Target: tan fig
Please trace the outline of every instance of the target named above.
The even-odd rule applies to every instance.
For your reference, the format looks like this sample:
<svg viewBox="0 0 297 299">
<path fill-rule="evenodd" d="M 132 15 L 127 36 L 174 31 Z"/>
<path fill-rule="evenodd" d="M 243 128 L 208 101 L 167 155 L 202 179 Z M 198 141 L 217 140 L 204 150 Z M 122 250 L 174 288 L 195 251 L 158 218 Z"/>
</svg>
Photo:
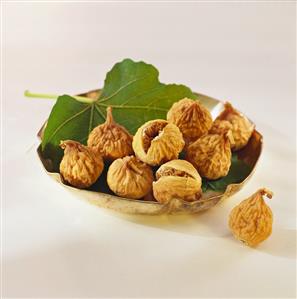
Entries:
<svg viewBox="0 0 297 299">
<path fill-rule="evenodd" d="M 193 201 L 198 200 L 201 195 L 201 178 L 199 174 L 192 164 L 187 161 L 183 160 L 173 160 L 164 164 L 160 167 L 156 173 L 156 177 L 157 181 L 153 183 L 153 193 L 156 200 L 163 204 L 168 202 L 172 199 L 181 199 L 187 201 Z"/>
<path fill-rule="evenodd" d="M 235 207 L 232 210 L 229 217 L 229 226 L 235 238 L 241 241 L 249 246 L 255 246 L 266 239 L 270 236 L 272 231 L 273 215 L 271 210 L 266 204 L 263 198 L 265 195 L 271 199 L 273 195 L 271 191 L 265 188 L 258 189 L 258 191 Z"/>
<path fill-rule="evenodd" d="M 107 109 L 106 122 L 94 128 L 89 135 L 87 145 L 91 147 L 105 159 L 111 161 L 129 155 L 133 154 L 132 146 L 132 142 L 133 136 L 122 126 L 116 123 L 113 119 L 112 112 L 112 108 L 108 107 Z"/>
<path fill-rule="evenodd" d="M 127 157 L 116 159 L 110 166 L 107 173 L 107 182 L 109 187 L 113 192 L 119 196 L 134 199 L 139 199 L 147 195 L 151 191 L 153 179 L 154 179 L 153 174 L 151 167 L 144 163 L 134 156 L 127 156 Z"/>
<path fill-rule="evenodd" d="M 142 161 L 148 164 L 153 166 L 160 165 L 165 162 L 175 159 L 177 159 L 179 154 L 182 150 L 185 144 L 181 133 L 177 126 L 173 124 L 169 123 L 166 120 L 159 119 L 153 120 L 146 123 L 139 128 L 134 136 L 132 145 L 136 156 Z"/>
<path fill-rule="evenodd" d="M 237 110 L 228 102 L 227 101 L 224 105 L 225 107 L 224 111 L 215 119 L 218 120 L 225 120 L 230 122 L 232 126 L 232 133 L 234 140 L 234 145 L 232 146 L 232 150 L 236 151 L 242 149 L 248 142 L 254 130 L 255 126 L 249 119 Z"/>
<path fill-rule="evenodd" d="M 232 132 L 232 125 L 229 121 L 216 119 L 213 123 L 211 129 L 210 127 L 209 133 L 214 134 L 224 134 L 226 131 L 231 130 Z"/>
<path fill-rule="evenodd" d="M 188 146 L 186 153 L 186 159 L 193 164 L 198 171 L 201 176 L 210 179 L 214 180 L 225 176 L 228 174 L 231 164 L 231 159 L 232 155 L 231 150 L 231 144 L 233 141 L 232 134 L 230 130 L 228 130 L 223 133 L 217 134 L 207 134 L 201 137 L 196 141 Z"/>
<path fill-rule="evenodd" d="M 176 125 L 180 130 L 186 143 L 192 142 L 196 140 L 204 134 L 208 132 L 212 124 L 212 117 L 210 113 L 199 101 L 185 98 L 173 104 L 171 108 L 167 114 L 167 120 L 172 123 Z"/>
<path fill-rule="evenodd" d="M 64 155 L 60 164 L 60 173 L 64 180 L 74 187 L 82 188 L 86 188 L 94 184 L 99 177 L 103 170 L 104 166 L 102 158 L 97 154 L 94 153 L 92 149 L 87 147 L 83 145 L 78 142 L 70 140 L 62 141 L 60 145 L 64 151 Z"/>
</svg>

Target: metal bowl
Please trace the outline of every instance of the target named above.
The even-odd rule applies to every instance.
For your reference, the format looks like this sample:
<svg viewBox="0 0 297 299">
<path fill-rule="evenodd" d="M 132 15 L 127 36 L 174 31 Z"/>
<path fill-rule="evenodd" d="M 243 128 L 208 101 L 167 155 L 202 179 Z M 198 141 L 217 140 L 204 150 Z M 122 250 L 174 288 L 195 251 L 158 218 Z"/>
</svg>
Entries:
<svg viewBox="0 0 297 299">
<path fill-rule="evenodd" d="M 251 171 L 247 177 L 242 181 L 238 183 L 228 185 L 224 192 L 205 191 L 199 200 L 192 202 L 188 202 L 178 199 L 174 199 L 166 204 L 162 204 L 152 200 L 137 200 L 119 197 L 110 193 L 105 193 L 89 190 L 84 190 L 75 188 L 68 185 L 64 184 L 59 173 L 51 172 L 49 166 L 51 163 L 42 156 L 41 146 L 40 144 L 37 150 L 38 155 L 47 174 L 77 196 L 97 206 L 112 209 L 119 212 L 134 214 L 150 215 L 171 214 L 187 214 L 196 213 L 211 208 L 219 202 L 231 196 L 239 191 L 247 182 L 253 174 L 262 151 L 263 144 L 262 135 L 255 129 L 247 145 L 241 150 L 237 152 L 238 159 L 242 160 L 251 167 Z M 197 97 L 205 107 L 208 108 L 214 118 L 224 109 L 223 102 L 202 94 L 196 93 Z M 80 95 L 92 98 L 96 98 L 101 90 L 95 90 Z M 46 125 L 46 121 L 37 134 L 42 141 L 43 133 Z"/>
</svg>

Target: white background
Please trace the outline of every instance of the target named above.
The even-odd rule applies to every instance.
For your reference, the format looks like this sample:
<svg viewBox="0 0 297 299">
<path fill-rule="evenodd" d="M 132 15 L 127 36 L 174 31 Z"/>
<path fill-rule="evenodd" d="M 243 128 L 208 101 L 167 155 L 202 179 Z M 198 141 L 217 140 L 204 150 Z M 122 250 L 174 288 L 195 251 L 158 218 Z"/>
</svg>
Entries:
<svg viewBox="0 0 297 299">
<path fill-rule="evenodd" d="M 3 198 L 2 205 L 3 297 L 265 297 L 296 297 L 296 248 L 295 125 L 296 120 L 295 99 L 296 35 L 295 28 L 296 16 L 295 3 L 271 3 L 267 2 L 246 3 L 63 3 L 3 3 L 2 23 L 3 53 L 2 60 L 3 88 L 2 93 L 3 123 Z M 26 88 L 35 92 L 75 94 L 102 86 L 106 72 L 117 62 L 127 57 L 154 64 L 160 71 L 160 81 L 186 84 L 194 90 L 223 100 L 227 99 L 256 122 L 258 130 L 264 134 L 265 150 L 254 177 L 241 192 L 207 212 L 192 216 L 135 217 L 122 215 L 94 207 L 76 199 L 44 173 L 36 154 L 37 139 L 36 134 L 54 104 L 53 100 L 24 99 L 23 93 Z M 228 212 L 244 198 L 263 186 L 275 191 L 275 196 L 269 203 L 274 213 L 274 231 L 271 237 L 256 249 L 247 248 L 232 238 L 227 226 Z"/>
</svg>

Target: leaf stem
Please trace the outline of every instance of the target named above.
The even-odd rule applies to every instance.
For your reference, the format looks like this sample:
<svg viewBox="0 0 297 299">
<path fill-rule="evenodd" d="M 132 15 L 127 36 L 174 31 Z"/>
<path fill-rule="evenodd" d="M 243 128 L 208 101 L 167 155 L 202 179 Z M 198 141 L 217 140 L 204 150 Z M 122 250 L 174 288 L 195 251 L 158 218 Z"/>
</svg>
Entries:
<svg viewBox="0 0 297 299">
<path fill-rule="evenodd" d="M 47 94 L 33 93 L 28 90 L 27 89 L 24 93 L 24 96 L 32 98 L 52 99 L 56 99 L 60 96 L 52 94 Z M 72 97 L 78 101 L 81 102 L 90 104 L 94 102 L 96 100 L 87 97 L 81 96 L 70 96 Z"/>
</svg>

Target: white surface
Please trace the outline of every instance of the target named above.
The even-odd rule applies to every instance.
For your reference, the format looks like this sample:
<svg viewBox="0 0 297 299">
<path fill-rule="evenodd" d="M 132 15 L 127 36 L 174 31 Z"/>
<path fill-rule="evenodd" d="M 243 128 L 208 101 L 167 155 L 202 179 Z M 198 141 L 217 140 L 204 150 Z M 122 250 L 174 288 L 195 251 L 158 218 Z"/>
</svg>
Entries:
<svg viewBox="0 0 297 299">
<path fill-rule="evenodd" d="M 4 3 L 3 12 L 3 117 L 4 133 L 2 246 L 3 250 L 3 297 L 265 297 L 296 297 L 296 255 L 295 118 L 295 3 L 249 3 L 172 3 L 62 4 L 20 4 Z M 265 138 L 265 150 L 254 177 L 240 193 L 205 213 L 193 216 L 165 217 L 128 217 L 94 207 L 76 199 L 44 173 L 35 153 L 37 144 L 36 133 L 50 111 L 54 101 L 25 99 L 22 94 L 25 89 L 40 92 L 73 94 L 102 86 L 105 74 L 114 63 L 126 57 L 151 63 L 159 68 L 162 82 L 184 83 L 194 90 L 222 99 L 228 99 L 255 121 Z M 233 206 L 262 186 L 271 188 L 276 195 L 269 203 L 275 215 L 274 231 L 270 239 L 256 249 L 247 248 L 232 238 L 227 226 L 228 213 Z"/>
</svg>

